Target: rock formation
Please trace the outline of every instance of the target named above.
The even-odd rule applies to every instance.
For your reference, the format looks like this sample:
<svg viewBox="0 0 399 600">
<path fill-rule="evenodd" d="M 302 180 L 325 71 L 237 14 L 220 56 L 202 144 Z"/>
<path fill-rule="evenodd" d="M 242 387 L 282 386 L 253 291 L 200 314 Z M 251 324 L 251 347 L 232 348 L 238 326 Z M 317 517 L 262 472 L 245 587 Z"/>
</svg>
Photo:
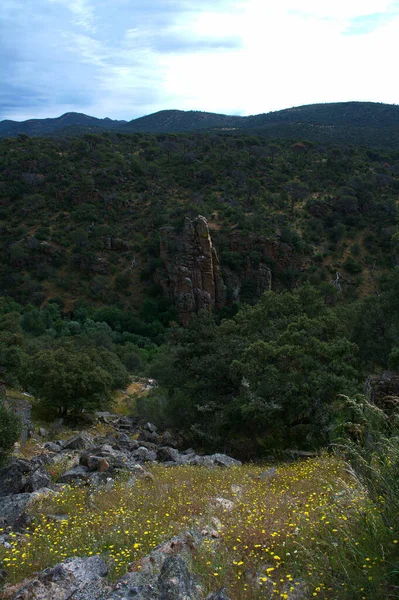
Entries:
<svg viewBox="0 0 399 600">
<path fill-rule="evenodd" d="M 186 325 L 192 314 L 202 309 L 222 308 L 226 301 L 226 290 L 216 250 L 213 245 L 207 222 L 203 216 L 199 216 L 193 221 L 187 218 L 182 234 L 178 234 L 169 226 L 162 228 L 160 246 L 160 258 L 164 261 L 166 270 L 166 278 L 159 274 L 155 277 L 165 293 L 176 305 L 182 324 Z"/>
</svg>

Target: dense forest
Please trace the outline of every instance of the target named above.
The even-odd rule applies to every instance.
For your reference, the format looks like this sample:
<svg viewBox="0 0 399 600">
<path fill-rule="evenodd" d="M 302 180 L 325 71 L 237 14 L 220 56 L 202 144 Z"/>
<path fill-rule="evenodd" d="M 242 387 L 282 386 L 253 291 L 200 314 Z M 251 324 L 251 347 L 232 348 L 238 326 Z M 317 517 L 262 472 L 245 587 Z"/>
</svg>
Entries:
<svg viewBox="0 0 399 600">
<path fill-rule="evenodd" d="M 396 298 L 399 279 L 395 268 L 398 254 L 397 201 L 399 186 L 399 152 L 381 151 L 347 145 L 320 145 L 307 141 L 268 141 L 263 138 L 215 134 L 108 134 L 86 134 L 79 138 L 6 138 L 0 142 L 1 293 L 1 371 L 4 382 L 22 386 L 36 395 L 50 412 L 65 415 L 108 405 L 112 390 L 126 385 L 129 374 L 151 374 L 161 384 L 141 409 L 205 447 L 220 448 L 251 456 L 288 445 L 311 449 L 329 442 L 339 424 L 339 395 L 360 392 L 368 373 L 398 366 L 397 332 L 399 321 Z M 223 302 L 209 310 L 194 308 L 185 322 L 171 289 L 175 266 L 185 259 L 186 227 L 202 216 L 223 285 Z"/>
</svg>

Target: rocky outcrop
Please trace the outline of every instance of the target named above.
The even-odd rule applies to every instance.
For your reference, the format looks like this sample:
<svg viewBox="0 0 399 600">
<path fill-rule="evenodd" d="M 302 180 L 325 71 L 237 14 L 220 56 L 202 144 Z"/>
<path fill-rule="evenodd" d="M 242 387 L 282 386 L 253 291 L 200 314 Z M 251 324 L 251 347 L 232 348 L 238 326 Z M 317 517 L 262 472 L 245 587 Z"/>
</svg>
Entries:
<svg viewBox="0 0 399 600">
<path fill-rule="evenodd" d="M 300 267 L 300 261 L 293 248 L 279 239 L 273 241 L 261 236 L 245 235 L 238 231 L 232 232 L 226 241 L 225 247 L 228 260 L 221 266 L 216 248 L 206 219 L 201 215 L 192 220 L 187 218 L 182 232 L 178 232 L 170 226 L 163 227 L 160 231 L 160 258 L 163 262 L 165 268 L 158 268 L 154 275 L 155 282 L 160 285 L 165 296 L 172 300 L 177 308 L 180 322 L 184 325 L 188 323 L 191 315 L 202 309 L 219 310 L 232 302 L 249 301 L 258 298 L 266 291 L 272 290 L 272 273 L 270 265 L 277 274 L 290 267 Z"/>
<path fill-rule="evenodd" d="M 160 234 L 160 258 L 165 262 L 166 274 L 156 273 L 156 279 L 163 289 L 165 295 L 173 300 L 178 310 L 180 320 L 183 324 L 187 324 L 192 314 L 202 309 L 222 308 L 226 300 L 226 291 L 216 250 L 213 245 L 207 221 L 202 215 L 193 220 L 186 219 L 183 231 L 178 235 L 172 227 L 162 227 Z"/>
<path fill-rule="evenodd" d="M 386 371 L 378 375 L 370 375 L 365 382 L 365 392 L 370 398 L 371 402 L 383 410 L 388 414 L 399 409 L 399 373 L 397 372 Z"/>
<path fill-rule="evenodd" d="M 99 600 L 107 589 L 105 577 L 108 573 L 108 569 L 105 561 L 98 556 L 84 558 L 72 558 L 40 573 L 35 579 L 31 580 L 12 596 L 9 600 L 67 600 L 71 598 L 75 600 Z"/>
</svg>

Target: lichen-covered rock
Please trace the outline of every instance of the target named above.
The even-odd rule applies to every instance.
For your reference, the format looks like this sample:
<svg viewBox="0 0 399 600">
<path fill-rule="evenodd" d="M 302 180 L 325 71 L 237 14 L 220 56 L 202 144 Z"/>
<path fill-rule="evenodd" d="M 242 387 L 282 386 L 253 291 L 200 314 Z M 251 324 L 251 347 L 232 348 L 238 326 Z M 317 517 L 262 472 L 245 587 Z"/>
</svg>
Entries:
<svg viewBox="0 0 399 600">
<path fill-rule="evenodd" d="M 62 474 L 58 480 L 58 483 L 71 483 L 86 480 L 90 477 L 90 472 L 88 468 L 84 466 L 80 465 L 75 467 Z"/>
<path fill-rule="evenodd" d="M 162 599 L 167 600 L 199 600 L 199 596 L 198 591 L 192 576 L 189 571 L 186 563 L 178 556 L 170 556 L 165 561 L 162 567 L 158 582 Z"/>
<path fill-rule="evenodd" d="M 18 459 L 0 469 L 0 496 L 7 496 L 11 494 L 17 494 L 21 492 L 26 484 L 31 472 L 36 468 L 31 462 L 23 459 Z"/>
<path fill-rule="evenodd" d="M 215 454 L 210 456 L 216 466 L 226 467 L 229 468 L 235 466 L 241 466 L 242 464 L 240 461 L 228 456 L 224 454 L 217 453 Z"/>
<path fill-rule="evenodd" d="M 212 594 L 208 595 L 206 600 L 230 600 L 230 599 L 225 588 L 224 587 Z"/>
<path fill-rule="evenodd" d="M 30 493 L 25 493 L 21 494 L 6 496 L 0 498 L 0 528 L 7 527 L 11 527 L 15 529 L 21 529 L 27 526 L 31 522 L 31 518 L 26 514 L 25 510 L 31 498 Z"/>
<path fill-rule="evenodd" d="M 86 449 L 91 445 L 91 441 L 89 437 L 85 434 L 78 434 L 69 439 L 64 443 L 63 448 L 66 449 L 73 450 Z"/>
<path fill-rule="evenodd" d="M 99 556 L 95 556 L 87 558 L 72 558 L 40 573 L 35 579 L 31 580 L 22 587 L 9 600 L 100 600 L 107 588 L 105 577 L 108 571 L 106 564 Z"/>
<path fill-rule="evenodd" d="M 51 483 L 51 479 L 47 472 L 46 472 L 44 468 L 39 468 L 30 476 L 28 480 L 23 489 L 26 492 L 34 492 L 41 489 L 47 487 Z"/>
</svg>

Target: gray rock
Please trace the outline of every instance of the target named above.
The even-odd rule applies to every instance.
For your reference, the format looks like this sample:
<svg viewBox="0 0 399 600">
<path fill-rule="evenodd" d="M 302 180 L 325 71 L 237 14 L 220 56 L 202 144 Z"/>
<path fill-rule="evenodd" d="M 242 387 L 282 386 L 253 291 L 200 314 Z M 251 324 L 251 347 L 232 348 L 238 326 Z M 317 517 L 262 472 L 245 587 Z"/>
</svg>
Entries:
<svg viewBox="0 0 399 600">
<path fill-rule="evenodd" d="M 139 436 L 138 440 L 152 443 L 157 444 L 160 442 L 160 438 L 156 433 L 152 433 L 147 431 L 142 431 Z"/>
<path fill-rule="evenodd" d="M 94 556 L 87 558 L 73 558 L 68 560 L 42 572 L 34 579 L 25 584 L 17 593 L 12 596 L 11 600 L 71 600 L 100 600 L 103 596 L 107 589 L 105 578 L 108 572 L 105 561 L 98 556 Z"/>
<path fill-rule="evenodd" d="M 46 442 L 43 447 L 51 452 L 55 452 L 56 453 L 61 451 L 62 450 L 62 446 L 58 443 L 54 442 Z"/>
<path fill-rule="evenodd" d="M 199 595 L 193 579 L 189 571 L 185 562 L 178 556 L 169 556 L 164 563 L 158 581 L 161 596 L 161 600 L 199 600 Z"/>
<path fill-rule="evenodd" d="M 217 453 L 218 454 L 211 455 L 210 459 L 211 458 L 212 458 L 215 465 L 223 467 L 227 467 L 229 468 L 235 466 L 241 466 L 242 464 L 240 461 L 226 455 Z"/>
<path fill-rule="evenodd" d="M 141 446 L 136 450 L 132 452 L 133 456 L 137 461 L 142 462 L 152 462 L 156 460 L 157 456 L 156 452 L 148 449 L 142 446 Z"/>
<path fill-rule="evenodd" d="M 39 435 L 42 437 L 46 437 L 48 436 L 48 432 L 45 428 L 41 427 L 40 427 L 38 431 Z"/>
<path fill-rule="evenodd" d="M 63 474 L 61 476 L 58 480 L 58 483 L 70 483 L 89 479 L 90 472 L 88 468 L 84 466 L 80 465 L 75 467 L 74 467 Z"/>
<path fill-rule="evenodd" d="M 26 527 L 31 521 L 30 517 L 26 514 L 25 510 L 30 500 L 31 495 L 27 492 L 22 494 L 18 494 L 6 496 L 0 498 L 0 527 L 5 527 L 7 526 L 18 529 Z"/>
<path fill-rule="evenodd" d="M 156 576 L 152 575 L 147 575 L 137 572 L 127 574 L 118 581 L 112 592 L 100 600 L 128 600 L 132 599 L 137 600 L 160 600 L 160 594 Z"/>
<path fill-rule="evenodd" d="M 151 433 L 156 433 L 157 431 L 157 427 L 153 424 L 151 422 L 147 422 L 144 426 L 143 429 Z"/>
<path fill-rule="evenodd" d="M 85 449 L 89 448 L 91 444 L 90 438 L 86 435 L 82 434 L 78 434 L 69 439 L 64 443 L 63 448 L 72 450 Z"/>
<path fill-rule="evenodd" d="M 165 462 L 170 461 L 176 463 L 180 463 L 184 460 L 176 449 L 169 447 L 165 447 L 158 448 L 157 453 L 157 459 L 161 462 Z M 187 458 L 184 459 L 187 460 Z"/>
<path fill-rule="evenodd" d="M 259 476 L 259 478 L 266 481 L 276 478 L 278 475 L 277 469 L 274 467 L 262 472 Z"/>
<path fill-rule="evenodd" d="M 28 480 L 23 489 L 26 492 L 36 492 L 36 491 L 46 487 L 51 483 L 51 479 L 47 472 L 43 468 L 39 468 L 30 476 Z"/>
<path fill-rule="evenodd" d="M 102 473 L 98 472 L 91 473 L 88 479 L 88 483 L 94 488 L 97 489 L 99 488 L 110 489 L 114 486 L 114 481 L 110 474 L 106 472 Z"/>
<path fill-rule="evenodd" d="M 230 599 L 225 588 L 224 587 L 222 588 L 213 594 L 209 595 L 208 595 L 206 600 L 230 600 Z"/>
<path fill-rule="evenodd" d="M 0 496 L 7 496 L 11 494 L 17 494 L 21 492 L 28 479 L 29 475 L 35 468 L 30 462 L 22 459 L 19 459 L 0 469 Z"/>
</svg>

